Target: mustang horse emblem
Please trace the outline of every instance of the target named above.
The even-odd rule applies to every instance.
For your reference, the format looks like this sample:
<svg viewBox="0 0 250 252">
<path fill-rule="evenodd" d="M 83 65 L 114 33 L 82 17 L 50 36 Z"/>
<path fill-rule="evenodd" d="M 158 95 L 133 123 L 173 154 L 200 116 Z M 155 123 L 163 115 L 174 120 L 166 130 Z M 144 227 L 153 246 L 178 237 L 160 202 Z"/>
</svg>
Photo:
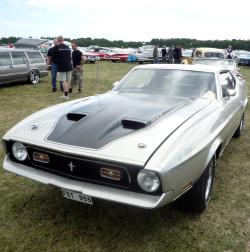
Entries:
<svg viewBox="0 0 250 252">
<path fill-rule="evenodd" d="M 72 163 L 72 160 L 68 165 L 70 169 L 71 172 L 73 172 L 73 170 L 76 166 Z"/>
</svg>

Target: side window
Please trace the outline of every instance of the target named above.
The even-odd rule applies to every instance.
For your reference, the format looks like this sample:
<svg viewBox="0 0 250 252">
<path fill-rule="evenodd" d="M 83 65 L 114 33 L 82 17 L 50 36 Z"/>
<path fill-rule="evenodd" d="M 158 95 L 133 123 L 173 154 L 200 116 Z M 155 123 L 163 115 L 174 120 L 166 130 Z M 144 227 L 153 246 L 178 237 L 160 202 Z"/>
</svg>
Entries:
<svg viewBox="0 0 250 252">
<path fill-rule="evenodd" d="M 209 57 L 207 58 L 214 57 L 214 53 L 210 52 L 206 52 L 205 54 L 204 52 L 204 57 Z"/>
<path fill-rule="evenodd" d="M 220 58 L 224 58 L 224 54 L 222 53 L 215 53 L 214 57 Z"/>
<path fill-rule="evenodd" d="M 40 52 L 26 52 L 26 53 L 28 56 L 31 63 L 44 63 L 44 61 L 43 57 Z"/>
<path fill-rule="evenodd" d="M 15 65 L 26 64 L 28 63 L 28 61 L 24 53 L 25 52 L 11 52 L 13 60 L 13 64 Z"/>
<path fill-rule="evenodd" d="M 222 93 L 223 97 L 228 97 L 229 95 L 228 90 L 236 89 L 235 88 L 235 80 L 229 72 L 225 72 L 220 74 L 220 84 L 221 82 Z"/>
<path fill-rule="evenodd" d="M 12 64 L 9 52 L 0 52 L 0 66 L 8 66 Z"/>
</svg>

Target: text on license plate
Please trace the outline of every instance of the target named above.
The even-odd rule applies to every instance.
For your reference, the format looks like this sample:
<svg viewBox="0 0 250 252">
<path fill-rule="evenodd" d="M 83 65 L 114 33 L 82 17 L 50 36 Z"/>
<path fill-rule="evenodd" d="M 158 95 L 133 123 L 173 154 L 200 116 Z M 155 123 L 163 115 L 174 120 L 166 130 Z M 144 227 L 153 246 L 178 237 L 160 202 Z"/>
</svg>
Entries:
<svg viewBox="0 0 250 252">
<path fill-rule="evenodd" d="M 74 200 L 88 204 L 93 205 L 92 198 L 90 196 L 82 194 L 82 193 L 75 192 L 70 190 L 64 189 L 62 187 L 62 193 L 64 197 L 69 199 Z"/>
</svg>

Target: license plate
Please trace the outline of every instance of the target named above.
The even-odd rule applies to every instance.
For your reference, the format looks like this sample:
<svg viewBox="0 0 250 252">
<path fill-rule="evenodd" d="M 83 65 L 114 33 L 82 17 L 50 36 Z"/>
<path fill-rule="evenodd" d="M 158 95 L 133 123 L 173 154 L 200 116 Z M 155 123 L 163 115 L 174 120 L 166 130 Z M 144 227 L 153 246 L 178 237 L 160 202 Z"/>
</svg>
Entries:
<svg viewBox="0 0 250 252">
<path fill-rule="evenodd" d="M 70 190 L 64 189 L 62 187 L 62 193 L 64 197 L 69 199 L 77 201 L 88 204 L 93 205 L 92 198 L 90 196 L 82 194 L 82 193 L 75 192 Z"/>
</svg>

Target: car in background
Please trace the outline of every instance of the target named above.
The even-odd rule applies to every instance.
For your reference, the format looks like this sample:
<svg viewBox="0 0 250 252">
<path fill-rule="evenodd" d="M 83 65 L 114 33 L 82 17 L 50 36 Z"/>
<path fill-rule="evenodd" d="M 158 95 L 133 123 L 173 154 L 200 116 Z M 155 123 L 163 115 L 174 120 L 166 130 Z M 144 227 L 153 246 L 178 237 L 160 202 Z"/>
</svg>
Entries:
<svg viewBox="0 0 250 252">
<path fill-rule="evenodd" d="M 246 66 L 250 66 L 250 53 L 246 53 L 238 55 L 237 60 L 238 58 L 238 65 Z"/>
<path fill-rule="evenodd" d="M 99 56 L 95 53 L 94 52 L 82 51 L 80 50 L 82 49 L 77 48 L 82 52 L 84 58 L 84 62 L 87 63 L 94 63 L 98 61 L 99 60 L 100 60 Z"/>
<path fill-rule="evenodd" d="M 153 57 L 153 53 L 154 47 L 149 47 L 140 52 L 136 53 L 137 60 L 139 64 L 148 63 L 153 63 L 154 61 Z M 158 48 L 158 60 L 161 61 L 162 59 L 162 55 L 161 48 Z"/>
<path fill-rule="evenodd" d="M 99 57 L 100 60 L 103 60 L 107 58 L 112 53 L 112 49 L 108 48 L 100 47 L 94 46 L 96 47 L 90 47 L 85 50 L 88 52 L 90 52 L 94 54 Z"/>
<path fill-rule="evenodd" d="M 27 80 L 33 84 L 37 84 L 39 82 L 40 78 L 46 76 L 48 73 L 47 66 L 44 58 L 40 51 L 36 50 L 16 49 L 10 49 L 4 48 L 6 49 L 0 49 L 0 84 L 22 81 L 27 81 Z"/>
<path fill-rule="evenodd" d="M 242 132 L 245 111 L 248 101 L 245 81 L 237 77 L 231 70 L 216 66 L 187 65 L 179 64 L 150 64 L 135 67 L 123 78 L 115 84 L 113 90 L 101 95 L 82 98 L 47 108 L 32 115 L 20 122 L 5 134 L 2 141 L 5 154 L 3 168 L 8 171 L 48 185 L 53 185 L 61 189 L 63 197 L 92 205 L 96 198 L 150 209 L 163 206 L 180 198 L 186 207 L 198 212 L 204 211 L 207 207 L 211 197 L 215 173 L 216 160 L 220 157 L 232 136 L 239 137 Z"/>
<path fill-rule="evenodd" d="M 21 38 L 23 39 L 19 39 L 15 44 L 15 48 L 18 49 L 25 49 L 34 50 L 38 50 L 42 47 L 44 43 L 48 42 L 48 39 L 42 39 L 26 38 Z"/>
<path fill-rule="evenodd" d="M 198 48 L 194 49 L 193 56 L 195 58 L 213 58 L 211 57 L 220 58 L 225 58 L 225 50 L 216 48 L 209 48 L 203 47 L 205 48 Z"/>
<path fill-rule="evenodd" d="M 111 49 L 111 51 L 110 52 L 106 54 L 106 58 L 104 59 L 112 61 L 113 62 L 121 61 L 122 62 L 126 62 L 128 60 L 129 52 L 129 51 L 125 49 L 115 48 L 116 49 Z"/>
</svg>

